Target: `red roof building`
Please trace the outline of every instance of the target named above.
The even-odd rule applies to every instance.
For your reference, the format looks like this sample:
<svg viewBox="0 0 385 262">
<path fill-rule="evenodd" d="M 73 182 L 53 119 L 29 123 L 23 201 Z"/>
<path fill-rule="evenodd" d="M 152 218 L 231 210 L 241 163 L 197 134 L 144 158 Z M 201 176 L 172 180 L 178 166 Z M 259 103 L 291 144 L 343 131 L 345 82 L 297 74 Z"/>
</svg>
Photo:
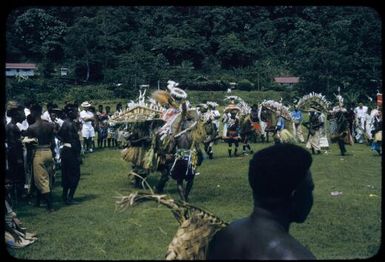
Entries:
<svg viewBox="0 0 385 262">
<path fill-rule="evenodd" d="M 36 75 L 35 74 L 35 71 L 38 69 L 36 64 L 30 63 L 6 63 L 6 76 L 10 77 L 17 76 L 27 77 Z"/>
<path fill-rule="evenodd" d="M 37 69 L 37 68 L 36 64 L 30 63 L 6 63 L 6 68 L 15 69 Z"/>
</svg>

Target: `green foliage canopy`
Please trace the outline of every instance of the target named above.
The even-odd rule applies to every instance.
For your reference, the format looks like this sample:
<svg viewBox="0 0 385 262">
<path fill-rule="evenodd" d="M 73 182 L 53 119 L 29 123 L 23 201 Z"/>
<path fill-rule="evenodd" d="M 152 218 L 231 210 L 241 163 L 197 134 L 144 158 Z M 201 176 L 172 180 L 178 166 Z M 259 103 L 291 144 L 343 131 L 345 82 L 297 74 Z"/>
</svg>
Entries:
<svg viewBox="0 0 385 262">
<path fill-rule="evenodd" d="M 164 87 L 169 79 L 194 86 L 194 79 L 203 75 L 210 81 L 250 81 L 249 89 L 258 90 L 274 89 L 273 78 L 277 76 L 300 76 L 300 82 L 294 89 L 300 94 L 319 92 L 331 96 L 340 85 L 342 93 L 354 93 L 359 100 L 369 96 L 373 97 L 381 82 L 382 65 L 381 32 L 381 20 L 375 9 L 362 6 L 179 6 L 75 6 L 71 7 L 25 7 L 13 10 L 8 16 L 6 32 L 6 52 L 7 62 L 38 62 L 42 77 L 48 79 L 54 77 L 55 68 L 64 65 L 70 68 L 73 83 L 104 84 L 124 83 L 136 90 L 141 83 Z"/>
</svg>

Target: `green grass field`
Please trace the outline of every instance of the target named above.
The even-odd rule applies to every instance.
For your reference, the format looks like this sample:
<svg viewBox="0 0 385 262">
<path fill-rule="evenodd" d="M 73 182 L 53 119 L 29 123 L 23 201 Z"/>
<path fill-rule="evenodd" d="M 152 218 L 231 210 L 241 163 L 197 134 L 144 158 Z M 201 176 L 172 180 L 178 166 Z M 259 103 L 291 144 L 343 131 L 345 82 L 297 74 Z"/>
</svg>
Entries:
<svg viewBox="0 0 385 262">
<path fill-rule="evenodd" d="M 165 207 L 152 202 L 146 203 L 124 212 L 115 212 L 115 197 L 121 194 L 127 194 L 133 190 L 128 178 L 130 167 L 128 163 L 120 159 L 120 151 L 116 149 L 102 149 L 87 155 L 81 168 L 81 178 L 75 198 L 79 201 L 79 205 L 65 206 L 61 201 L 60 172 L 57 173 L 53 195 L 56 212 L 48 214 L 43 207 L 38 208 L 21 203 L 15 210 L 29 231 L 37 231 L 39 239 L 32 245 L 20 250 L 8 250 L 12 256 L 23 259 L 50 260 L 163 260 L 168 245 L 177 229 L 178 225 L 171 212 Z M 312 171 L 315 185 L 313 209 L 304 224 L 292 224 L 291 233 L 312 251 L 318 259 L 350 259 L 371 257 L 377 253 L 380 246 L 381 232 L 381 158 L 370 151 L 369 146 L 357 144 L 346 148 L 351 155 L 343 157 L 339 156 L 337 147 L 333 144 L 326 154 L 313 156 Z M 214 147 L 214 160 L 206 159 L 200 167 L 190 197 L 190 202 L 213 212 L 224 220 L 229 222 L 248 215 L 252 210 L 252 197 L 247 178 L 248 162 L 251 156 L 227 158 L 227 144 L 219 143 Z M 173 197 L 178 198 L 175 181 L 170 180 L 164 191 Z M 154 173 L 147 179 L 150 184 L 154 186 L 158 179 L 158 174 Z M 270 144 L 252 144 L 253 150 L 258 150 Z M 331 196 L 331 191 L 340 191 L 343 195 Z"/>
</svg>

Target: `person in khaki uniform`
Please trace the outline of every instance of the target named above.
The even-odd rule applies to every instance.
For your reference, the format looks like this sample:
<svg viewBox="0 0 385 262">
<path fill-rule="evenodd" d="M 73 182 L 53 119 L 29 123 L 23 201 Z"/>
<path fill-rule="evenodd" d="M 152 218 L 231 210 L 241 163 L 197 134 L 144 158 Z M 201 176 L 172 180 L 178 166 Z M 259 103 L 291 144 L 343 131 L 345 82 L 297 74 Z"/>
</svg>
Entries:
<svg viewBox="0 0 385 262">
<path fill-rule="evenodd" d="M 29 126 L 26 133 L 29 138 L 37 138 L 37 143 L 32 161 L 33 165 L 34 181 L 37 191 L 37 197 L 36 206 L 40 206 L 40 200 L 42 197 L 47 204 L 47 210 L 50 212 L 54 211 L 52 205 L 51 196 L 50 194 L 52 186 L 52 181 L 54 173 L 54 128 L 53 124 L 41 119 L 42 111 L 42 107 L 37 104 L 31 107 L 31 113 L 36 122 L 30 126 Z"/>
</svg>

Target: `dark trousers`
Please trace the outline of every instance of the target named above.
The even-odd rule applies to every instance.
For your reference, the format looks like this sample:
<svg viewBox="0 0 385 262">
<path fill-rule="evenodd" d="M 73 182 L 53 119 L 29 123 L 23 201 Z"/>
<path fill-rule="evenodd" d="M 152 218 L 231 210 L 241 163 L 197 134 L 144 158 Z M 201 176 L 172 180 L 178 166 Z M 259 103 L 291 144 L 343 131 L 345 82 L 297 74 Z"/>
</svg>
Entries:
<svg viewBox="0 0 385 262">
<path fill-rule="evenodd" d="M 346 153 L 345 143 L 343 138 L 339 138 L 338 141 L 338 145 L 342 156 L 343 155 Z"/>
<path fill-rule="evenodd" d="M 24 164 L 22 163 L 18 163 L 16 159 L 9 158 L 8 161 L 8 169 L 6 173 L 6 183 L 10 185 L 12 189 L 10 189 L 12 201 L 16 202 L 21 199 L 22 196 L 25 191 L 24 187 L 25 181 L 25 173 Z"/>
<path fill-rule="evenodd" d="M 63 198 L 64 201 L 68 200 L 72 200 L 80 179 L 80 152 L 77 152 L 71 148 L 64 147 L 62 153 L 62 176 Z"/>
</svg>

